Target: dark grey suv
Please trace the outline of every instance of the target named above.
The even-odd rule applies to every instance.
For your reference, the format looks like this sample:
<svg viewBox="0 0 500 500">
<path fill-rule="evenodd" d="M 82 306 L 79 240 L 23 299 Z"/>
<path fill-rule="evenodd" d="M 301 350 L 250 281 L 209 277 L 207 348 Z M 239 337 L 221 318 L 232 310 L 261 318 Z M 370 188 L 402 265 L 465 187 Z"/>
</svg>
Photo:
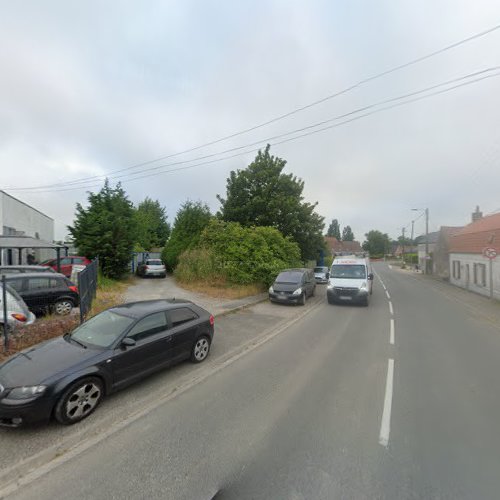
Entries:
<svg viewBox="0 0 500 500">
<path fill-rule="evenodd" d="M 298 268 L 296 269 L 288 269 L 281 272 L 277 277 L 274 283 L 269 289 L 269 298 L 271 302 L 293 303 L 298 304 L 305 305 L 307 297 L 314 296 L 316 284 L 313 269 Z"/>
</svg>

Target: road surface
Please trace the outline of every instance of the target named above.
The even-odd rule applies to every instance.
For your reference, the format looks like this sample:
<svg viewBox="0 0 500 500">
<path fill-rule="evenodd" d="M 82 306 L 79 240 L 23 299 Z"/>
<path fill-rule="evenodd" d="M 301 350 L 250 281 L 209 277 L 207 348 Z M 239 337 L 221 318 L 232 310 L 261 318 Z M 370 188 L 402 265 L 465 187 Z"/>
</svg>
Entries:
<svg viewBox="0 0 500 500">
<path fill-rule="evenodd" d="M 373 299 L 369 307 L 329 306 L 325 300 L 292 326 L 207 379 L 12 494 L 15 499 L 201 499 L 431 499 L 498 499 L 500 494 L 500 400 L 498 396 L 500 365 L 500 331 L 496 325 L 470 312 L 461 301 L 449 297 L 442 288 L 411 277 L 382 263 L 375 265 L 376 274 Z"/>
</svg>

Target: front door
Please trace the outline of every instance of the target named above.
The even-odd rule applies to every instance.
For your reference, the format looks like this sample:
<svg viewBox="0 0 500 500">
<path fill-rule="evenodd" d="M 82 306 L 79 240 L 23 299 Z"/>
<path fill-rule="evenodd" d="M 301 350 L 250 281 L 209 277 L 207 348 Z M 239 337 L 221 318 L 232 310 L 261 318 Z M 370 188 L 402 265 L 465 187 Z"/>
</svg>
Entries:
<svg viewBox="0 0 500 500">
<path fill-rule="evenodd" d="M 135 345 L 125 347 L 121 344 L 116 347 L 112 361 L 113 383 L 116 388 L 134 381 L 162 367 L 167 366 L 171 362 L 173 353 L 171 332 L 169 331 L 165 312 L 154 313 L 142 319 L 132 327 L 127 336 L 135 341 Z"/>
<path fill-rule="evenodd" d="M 198 328 L 198 315 L 188 307 L 182 307 L 168 311 L 167 313 L 171 327 L 173 358 L 176 359 L 186 358 L 190 353 L 195 341 Z"/>
</svg>

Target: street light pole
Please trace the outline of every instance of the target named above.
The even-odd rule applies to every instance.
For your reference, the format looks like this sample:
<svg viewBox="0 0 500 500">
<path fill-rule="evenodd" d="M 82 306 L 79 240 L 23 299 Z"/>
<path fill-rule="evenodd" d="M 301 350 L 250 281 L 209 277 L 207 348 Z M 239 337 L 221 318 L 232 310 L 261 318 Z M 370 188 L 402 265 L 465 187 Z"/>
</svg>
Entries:
<svg viewBox="0 0 500 500">
<path fill-rule="evenodd" d="M 429 232 L 428 228 L 429 224 L 429 209 L 427 208 L 423 209 L 413 208 L 410 210 L 415 211 L 424 211 L 425 213 L 425 262 L 424 266 L 423 271 L 425 274 L 429 274 L 428 271 L 429 267 L 428 263 L 429 259 L 429 245 L 428 238 Z M 414 221 L 412 221 L 412 232 L 413 230 L 413 225 Z"/>
<path fill-rule="evenodd" d="M 426 261 L 425 266 L 425 274 L 429 274 L 428 269 L 429 271 L 429 245 L 428 238 L 429 230 L 428 232 L 429 216 L 429 212 L 428 208 L 425 209 L 426 225 L 426 230 L 425 251 L 425 257 Z"/>
</svg>

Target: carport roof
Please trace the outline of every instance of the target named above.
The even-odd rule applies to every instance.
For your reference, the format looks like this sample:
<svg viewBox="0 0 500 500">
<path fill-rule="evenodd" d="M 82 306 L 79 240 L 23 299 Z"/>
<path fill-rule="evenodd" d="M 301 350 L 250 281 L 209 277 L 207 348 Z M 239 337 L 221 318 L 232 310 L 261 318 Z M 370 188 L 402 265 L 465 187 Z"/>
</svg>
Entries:
<svg viewBox="0 0 500 500">
<path fill-rule="evenodd" d="M 34 248 L 52 249 L 65 248 L 65 245 L 61 245 L 52 243 L 42 240 L 28 236 L 0 236 L 0 249 L 11 248 L 19 249 L 26 248 Z"/>
</svg>

